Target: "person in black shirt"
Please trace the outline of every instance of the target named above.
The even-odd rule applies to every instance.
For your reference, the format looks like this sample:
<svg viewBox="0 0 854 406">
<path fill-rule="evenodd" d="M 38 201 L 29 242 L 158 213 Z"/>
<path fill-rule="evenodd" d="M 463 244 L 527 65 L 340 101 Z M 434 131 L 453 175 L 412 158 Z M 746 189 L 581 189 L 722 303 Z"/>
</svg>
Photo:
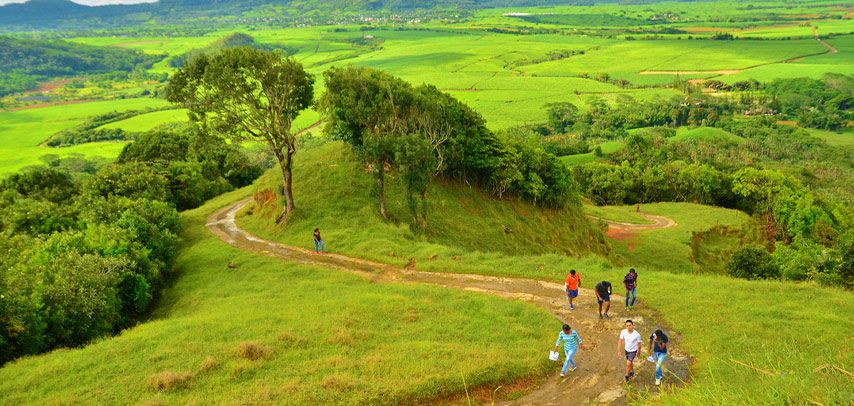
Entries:
<svg viewBox="0 0 854 406">
<path fill-rule="evenodd" d="M 601 281 L 595 285 L 594 291 L 596 295 L 599 308 L 599 318 L 609 318 L 608 312 L 610 307 L 610 296 L 612 287 L 610 282 L 606 281 Z M 604 316 L 602 310 L 604 302 L 605 307 Z"/>
<path fill-rule="evenodd" d="M 656 386 L 660 385 L 663 377 L 663 364 L 666 359 L 668 351 L 668 336 L 660 329 L 654 332 L 650 337 L 649 342 L 649 352 L 653 360 L 656 364 L 655 382 Z"/>
<path fill-rule="evenodd" d="M 314 235 L 315 253 L 318 254 L 322 253 L 325 254 L 325 250 L 324 243 L 321 237 L 319 230 L 319 228 L 315 228 L 314 231 Z"/>
</svg>

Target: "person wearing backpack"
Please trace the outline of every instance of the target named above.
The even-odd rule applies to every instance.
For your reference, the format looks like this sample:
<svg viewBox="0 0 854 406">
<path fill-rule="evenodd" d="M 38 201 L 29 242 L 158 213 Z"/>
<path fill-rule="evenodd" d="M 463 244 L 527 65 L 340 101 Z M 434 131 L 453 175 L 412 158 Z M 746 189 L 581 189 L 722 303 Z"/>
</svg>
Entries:
<svg viewBox="0 0 854 406">
<path fill-rule="evenodd" d="M 576 364 L 573 359 L 573 358 L 579 347 L 584 348 L 582 344 L 582 340 L 575 330 L 574 332 L 568 324 L 564 324 L 561 332 L 560 332 L 555 345 L 555 351 L 558 350 L 560 342 L 564 341 L 564 350 L 566 358 L 560 376 L 564 378 L 568 368 L 571 364 L 572 368 L 569 371 L 576 371 Z"/>
<path fill-rule="evenodd" d="M 668 336 L 660 329 L 654 332 L 650 337 L 649 342 L 649 352 L 652 356 L 656 364 L 656 368 L 655 379 L 656 377 L 655 385 L 659 386 L 663 377 L 663 370 L 662 366 L 667 356 L 668 346 Z"/>
<path fill-rule="evenodd" d="M 637 280 L 638 276 L 634 268 L 631 268 L 628 274 L 625 275 L 623 282 L 626 290 L 625 307 L 627 311 L 632 311 L 637 297 L 636 294 Z M 628 301 L 631 297 L 631 303 Z"/>
</svg>

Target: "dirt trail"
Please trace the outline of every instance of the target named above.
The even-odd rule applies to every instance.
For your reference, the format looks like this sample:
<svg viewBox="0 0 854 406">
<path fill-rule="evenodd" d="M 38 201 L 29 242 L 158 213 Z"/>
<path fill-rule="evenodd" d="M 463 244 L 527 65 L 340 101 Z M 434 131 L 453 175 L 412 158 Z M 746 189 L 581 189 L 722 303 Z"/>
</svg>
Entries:
<svg viewBox="0 0 854 406">
<path fill-rule="evenodd" d="M 235 214 L 250 201 L 244 200 L 226 207 L 211 216 L 206 225 L 211 232 L 226 242 L 236 247 L 303 264 L 322 265 L 358 275 L 376 282 L 423 283 L 496 295 L 537 305 L 555 315 L 555 339 L 562 323 L 566 322 L 578 331 L 588 348 L 580 351 L 575 357 L 579 368 L 564 378 L 559 377 L 559 365 L 555 363 L 555 372 L 531 392 L 519 399 L 502 403 L 515 405 L 584 404 L 592 402 L 614 404 L 626 404 L 627 389 L 653 392 L 680 385 L 687 379 L 689 359 L 679 348 L 679 334 L 669 330 L 673 349 L 666 365 L 669 370 L 661 389 L 654 386 L 654 365 L 644 361 L 645 354 L 636 365 L 637 376 L 629 388 L 623 381 L 624 358 L 616 355 L 616 341 L 625 319 L 633 319 L 637 328 L 645 338 L 655 329 L 662 325 L 656 313 L 642 304 L 643 284 L 639 285 L 641 290 L 640 309 L 630 313 L 622 310 L 619 281 L 622 276 L 621 272 L 613 278 L 615 295 L 610 319 L 599 320 L 594 295 L 590 289 L 581 289 L 576 308 L 572 313 L 567 308 L 563 284 L 519 278 L 417 271 L 336 254 L 315 255 L 310 250 L 284 245 L 259 238 L 238 227 L 235 221 Z M 543 358 L 553 346 L 552 341 L 542 343 Z M 585 286 L 593 285 L 593 281 L 582 280 Z"/>
</svg>

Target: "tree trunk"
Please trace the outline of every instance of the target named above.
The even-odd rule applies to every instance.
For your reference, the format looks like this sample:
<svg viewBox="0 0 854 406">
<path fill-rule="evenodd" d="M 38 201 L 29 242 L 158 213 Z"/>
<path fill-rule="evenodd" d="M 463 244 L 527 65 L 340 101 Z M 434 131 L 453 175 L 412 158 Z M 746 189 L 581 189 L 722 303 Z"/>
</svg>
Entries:
<svg viewBox="0 0 854 406">
<path fill-rule="evenodd" d="M 381 216 L 384 220 L 388 220 L 386 204 L 385 192 L 384 187 L 384 166 L 381 162 L 377 174 L 377 183 L 379 195 L 380 208 Z"/>
<path fill-rule="evenodd" d="M 276 155 L 279 162 L 283 178 L 283 193 L 285 200 L 285 207 L 277 219 L 277 223 L 281 223 L 285 219 L 287 215 L 293 212 L 295 208 L 292 191 L 292 166 L 293 152 L 288 150 L 286 154 L 278 153 Z"/>
<path fill-rule="evenodd" d="M 428 226 L 427 215 L 427 188 L 425 187 L 421 192 L 421 218 L 422 226 L 425 230 Z"/>
</svg>

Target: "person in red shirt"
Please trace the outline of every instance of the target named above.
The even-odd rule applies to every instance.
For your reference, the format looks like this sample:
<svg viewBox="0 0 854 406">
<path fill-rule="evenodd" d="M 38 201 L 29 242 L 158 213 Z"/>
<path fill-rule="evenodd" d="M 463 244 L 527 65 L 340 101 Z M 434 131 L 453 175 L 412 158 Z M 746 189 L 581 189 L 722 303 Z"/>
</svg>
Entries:
<svg viewBox="0 0 854 406">
<path fill-rule="evenodd" d="M 569 310 L 574 310 L 573 299 L 578 296 L 578 291 L 580 284 L 581 279 L 580 274 L 573 269 L 570 272 L 566 279 L 566 283 L 565 283 L 569 305 Z"/>
</svg>

